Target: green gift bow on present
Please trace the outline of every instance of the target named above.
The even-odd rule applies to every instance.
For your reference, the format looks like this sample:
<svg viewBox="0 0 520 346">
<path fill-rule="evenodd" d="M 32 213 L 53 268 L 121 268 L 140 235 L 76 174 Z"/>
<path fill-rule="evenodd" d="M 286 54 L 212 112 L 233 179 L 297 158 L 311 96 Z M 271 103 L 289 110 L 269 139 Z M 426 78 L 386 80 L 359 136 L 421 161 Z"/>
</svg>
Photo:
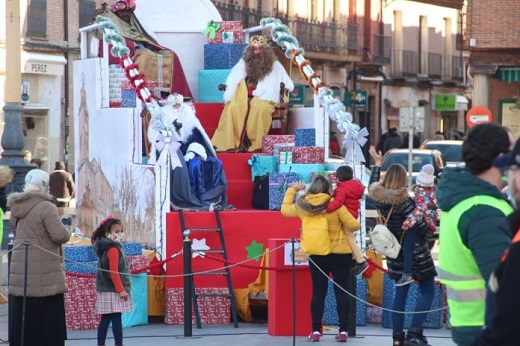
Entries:
<svg viewBox="0 0 520 346">
<path fill-rule="evenodd" d="M 220 24 L 215 23 L 212 19 L 208 23 L 207 28 L 202 32 L 203 34 L 208 36 L 208 38 L 212 40 L 215 39 L 216 33 L 220 28 L 221 27 Z"/>
</svg>

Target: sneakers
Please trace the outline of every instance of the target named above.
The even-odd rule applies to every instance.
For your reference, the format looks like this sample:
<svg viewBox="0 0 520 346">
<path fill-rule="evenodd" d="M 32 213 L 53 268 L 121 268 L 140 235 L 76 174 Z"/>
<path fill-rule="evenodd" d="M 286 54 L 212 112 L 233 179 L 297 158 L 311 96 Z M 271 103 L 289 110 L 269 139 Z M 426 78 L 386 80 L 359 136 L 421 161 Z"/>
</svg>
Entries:
<svg viewBox="0 0 520 346">
<path fill-rule="evenodd" d="M 338 342 L 347 342 L 348 334 L 347 332 L 343 331 L 342 331 L 335 336 L 335 340 Z"/>
<path fill-rule="evenodd" d="M 413 278 L 411 274 L 404 273 L 399 280 L 396 281 L 395 284 L 396 287 L 403 286 L 413 283 Z"/>
<path fill-rule="evenodd" d="M 363 262 L 354 266 L 351 271 L 352 276 L 356 276 L 360 275 L 364 272 L 369 268 L 369 265 L 366 263 L 368 262 Z"/>
<path fill-rule="evenodd" d="M 321 337 L 321 333 L 318 331 L 314 331 L 308 336 L 308 340 L 314 342 L 319 342 Z"/>
</svg>

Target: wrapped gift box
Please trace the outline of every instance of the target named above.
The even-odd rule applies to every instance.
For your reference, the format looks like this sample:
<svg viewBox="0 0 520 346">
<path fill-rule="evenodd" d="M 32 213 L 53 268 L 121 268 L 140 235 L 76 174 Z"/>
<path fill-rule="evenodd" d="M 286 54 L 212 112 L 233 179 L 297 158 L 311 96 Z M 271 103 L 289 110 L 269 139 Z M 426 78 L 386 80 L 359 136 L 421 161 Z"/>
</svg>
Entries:
<svg viewBox="0 0 520 346">
<path fill-rule="evenodd" d="M 199 297 L 198 300 L 199 311 L 202 324 L 225 324 L 230 323 L 230 299 L 223 296 L 214 296 L 212 297 Z M 184 305 L 183 288 L 167 288 L 165 291 L 165 315 L 164 322 L 167 324 L 182 324 L 184 321 Z M 196 288 L 196 292 L 199 294 L 228 294 L 228 288 L 218 287 L 213 287 L 211 288 Z M 192 307 L 192 322 L 195 323 L 195 314 Z"/>
<path fill-rule="evenodd" d="M 199 70 L 198 74 L 199 96 L 199 101 L 206 103 L 223 103 L 223 92 L 218 89 L 219 84 L 225 84 L 227 78 L 230 72 L 229 68 L 224 70 Z"/>
<path fill-rule="evenodd" d="M 295 145 L 298 146 L 315 146 L 316 144 L 316 130 L 313 128 L 297 128 L 299 129 L 295 129 Z"/>
<path fill-rule="evenodd" d="M 267 153 L 271 155 L 274 155 L 274 145 L 278 143 L 294 143 L 295 141 L 295 136 L 293 135 L 267 135 L 263 137 L 262 146 L 262 151 L 263 153 Z"/>
<path fill-rule="evenodd" d="M 380 307 L 371 306 L 367 306 L 367 321 L 368 323 L 372 323 L 381 324 L 382 322 L 382 308 Z"/>
<path fill-rule="evenodd" d="M 65 260 L 75 261 L 76 262 L 88 262 L 97 261 L 97 257 L 91 245 L 85 246 L 63 246 Z"/>
<path fill-rule="evenodd" d="M 131 312 L 122 314 L 122 322 L 123 328 L 140 325 L 148 324 L 148 282 L 146 273 L 139 274 L 130 276 L 131 286 L 131 295 L 133 300 L 134 308 Z"/>
<path fill-rule="evenodd" d="M 283 150 L 279 152 L 279 163 L 282 164 L 292 164 L 293 162 L 293 154 L 291 150 Z"/>
<path fill-rule="evenodd" d="M 77 330 L 96 329 L 98 325 L 100 316 L 95 312 L 96 296 L 95 286 L 96 284 L 96 280 L 95 276 L 80 276 L 72 274 L 66 274 L 66 280 L 69 291 L 65 295 L 65 313 L 67 329 L 70 330 Z"/>
<path fill-rule="evenodd" d="M 133 242 L 124 242 L 123 244 L 122 242 L 123 249 L 126 254 L 126 256 L 129 256 L 142 255 L 142 245 L 141 243 Z"/>
<path fill-rule="evenodd" d="M 233 43 L 243 43 L 243 29 L 241 21 L 223 21 L 221 22 L 216 22 L 214 23 L 220 25 L 220 29 L 216 31 L 215 39 L 208 39 L 208 43 L 215 44 L 215 43 L 230 42 L 231 38 Z"/>
<path fill-rule="evenodd" d="M 65 260 L 65 271 L 68 272 L 82 274 L 88 274 L 92 275 L 96 274 L 98 263 L 98 261 L 80 262 Z"/>
<path fill-rule="evenodd" d="M 324 320 L 324 324 L 329 325 L 339 325 L 338 317 L 336 305 L 336 299 L 334 291 L 334 283 L 329 280 L 328 285 L 328 289 L 326 298 L 325 303 Z M 356 299 L 356 326 L 365 326 L 367 322 L 367 306 L 362 302 Z M 356 285 L 356 296 L 366 302 L 367 290 L 367 286 L 366 281 L 362 280 L 357 280 Z"/>
<path fill-rule="evenodd" d="M 277 172 L 278 168 L 278 158 L 274 156 L 266 156 L 253 154 L 250 160 L 248 160 L 248 164 L 251 166 L 252 176 L 252 180 L 254 181 L 255 176 L 260 176 L 268 174 Z"/>
<path fill-rule="evenodd" d="M 310 180 L 311 178 L 311 181 L 315 174 L 320 174 L 325 176 L 334 187 L 337 183 L 337 180 L 336 171 L 318 171 L 320 172 L 315 172 L 311 173 Z"/>
<path fill-rule="evenodd" d="M 149 258 L 148 256 L 142 255 L 130 255 L 132 256 L 127 256 L 127 259 L 129 263 L 130 271 L 132 272 L 136 272 L 141 273 L 144 268 L 148 267 L 149 263 L 150 263 Z"/>
<path fill-rule="evenodd" d="M 388 274 L 384 273 L 383 296 L 383 308 L 392 309 L 393 305 L 393 299 L 395 291 L 394 281 L 389 278 Z M 419 285 L 415 283 L 412 283 L 408 293 L 405 308 L 405 312 L 413 312 L 416 304 L 420 297 L 420 292 Z M 426 328 L 442 328 L 442 310 L 436 310 L 438 311 L 433 311 L 427 314 L 423 327 Z M 434 310 L 442 307 L 442 286 L 436 283 L 434 297 L 431 307 L 427 310 Z M 385 328 L 392 328 L 392 324 L 391 313 L 386 310 L 382 310 L 382 326 Z M 405 314 L 404 328 L 409 328 L 413 318 L 413 314 Z"/>
<path fill-rule="evenodd" d="M 204 44 L 204 70 L 211 70 L 230 69 L 235 66 L 240 59 L 243 55 L 244 50 L 248 45 L 241 43 L 218 43 L 216 44 Z"/>
<path fill-rule="evenodd" d="M 127 80 L 126 80 L 121 83 L 121 107 L 126 108 L 135 108 L 136 106 L 136 92 L 131 83 Z"/>
<path fill-rule="evenodd" d="M 283 150 L 292 150 L 292 147 L 294 147 L 294 142 L 292 143 L 274 143 L 273 146 L 273 155 L 275 156 L 279 156 L 280 151 Z"/>
<path fill-rule="evenodd" d="M 310 183 L 311 173 L 318 171 L 323 171 L 325 168 L 324 164 L 300 164 L 295 163 L 291 164 L 279 164 L 279 172 L 287 172 L 296 173 L 298 176 L 298 180 L 304 181 L 306 183 Z"/>
<path fill-rule="evenodd" d="M 269 174 L 269 210 L 280 210 L 284 195 L 287 188 L 290 184 L 295 183 L 299 180 L 297 174 L 293 173 L 275 173 L 273 174 Z"/>
<path fill-rule="evenodd" d="M 287 150 L 292 151 L 292 159 L 293 157 L 292 163 L 296 163 L 315 164 L 313 163 L 321 164 L 325 163 L 325 147 L 307 146 L 290 146 L 288 147 L 281 147 L 280 150 Z"/>
</svg>

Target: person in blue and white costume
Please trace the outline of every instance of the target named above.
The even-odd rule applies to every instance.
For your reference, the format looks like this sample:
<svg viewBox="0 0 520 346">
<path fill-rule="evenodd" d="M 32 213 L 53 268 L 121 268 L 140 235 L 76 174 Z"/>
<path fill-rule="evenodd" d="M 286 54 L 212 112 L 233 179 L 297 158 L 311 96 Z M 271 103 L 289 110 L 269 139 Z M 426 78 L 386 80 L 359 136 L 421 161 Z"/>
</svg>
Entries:
<svg viewBox="0 0 520 346">
<path fill-rule="evenodd" d="M 166 103 L 162 108 L 164 123 L 173 124 L 176 130 L 172 137 L 178 142 L 174 144 L 177 155 L 172 158 L 170 199 L 173 209 L 213 210 L 215 208 L 234 209 L 234 207 L 227 205 L 227 198 L 226 194 L 227 182 L 221 161 L 217 158 L 211 142 L 196 115 L 194 107 L 191 101 L 185 103 L 182 95 L 175 93 L 168 96 Z M 149 126 L 147 136 L 152 146 L 149 163 L 154 164 L 159 157 L 162 134 L 151 126 Z"/>
</svg>

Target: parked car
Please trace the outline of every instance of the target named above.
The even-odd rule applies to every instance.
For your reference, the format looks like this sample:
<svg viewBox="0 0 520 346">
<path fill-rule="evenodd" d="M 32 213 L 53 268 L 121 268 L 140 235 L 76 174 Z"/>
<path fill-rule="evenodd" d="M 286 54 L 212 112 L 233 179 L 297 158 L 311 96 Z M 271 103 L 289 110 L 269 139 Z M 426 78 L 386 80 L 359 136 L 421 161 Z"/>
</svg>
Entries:
<svg viewBox="0 0 520 346">
<path fill-rule="evenodd" d="M 451 167 L 463 164 L 461 148 L 463 141 L 457 140 L 429 140 L 431 141 L 426 141 L 421 145 L 421 149 L 425 149 L 436 150 L 440 151 L 443 159 L 444 167 Z"/>
<path fill-rule="evenodd" d="M 444 168 L 444 164 L 441 152 L 437 150 L 419 149 L 412 149 L 412 182 L 414 183 L 417 176 L 421 170 L 422 166 L 426 164 L 432 164 L 434 168 L 434 175 L 438 177 Z M 384 154 L 381 166 L 381 174 L 383 175 L 392 164 L 400 164 L 404 166 L 407 171 L 408 168 L 409 149 L 393 149 Z"/>
</svg>

